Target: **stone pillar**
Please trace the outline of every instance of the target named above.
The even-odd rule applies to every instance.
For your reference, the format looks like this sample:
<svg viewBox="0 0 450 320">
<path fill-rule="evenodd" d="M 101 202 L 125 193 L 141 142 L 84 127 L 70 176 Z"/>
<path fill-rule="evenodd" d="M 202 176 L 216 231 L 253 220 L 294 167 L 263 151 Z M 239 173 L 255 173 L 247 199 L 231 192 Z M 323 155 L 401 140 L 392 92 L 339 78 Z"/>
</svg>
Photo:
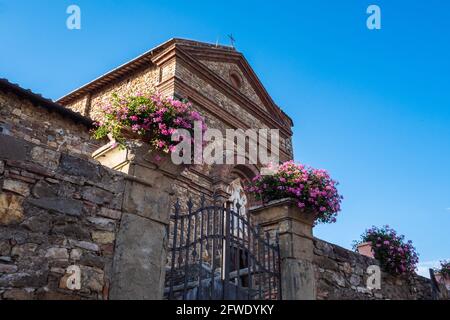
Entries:
<svg viewBox="0 0 450 320">
<path fill-rule="evenodd" d="M 280 239 L 281 271 L 282 300 L 316 300 L 316 288 L 313 261 L 313 239 L 312 230 L 315 218 L 315 214 L 306 212 L 298 208 L 295 201 L 291 199 L 282 199 L 260 206 L 251 208 L 250 211 L 255 222 L 265 231 L 278 231 Z"/>
<path fill-rule="evenodd" d="M 150 151 L 150 146 L 141 142 L 134 141 L 127 144 L 127 148 L 120 148 L 111 143 L 94 152 L 93 157 L 103 165 L 127 174 L 124 198 L 122 206 L 123 215 L 116 239 L 110 294 L 110 299 L 117 300 L 131 299 L 146 300 L 153 300 L 162 299 L 164 290 L 165 271 L 168 237 L 167 233 L 172 205 L 174 178 L 184 170 L 184 166 L 173 165 L 169 155 Z"/>
</svg>

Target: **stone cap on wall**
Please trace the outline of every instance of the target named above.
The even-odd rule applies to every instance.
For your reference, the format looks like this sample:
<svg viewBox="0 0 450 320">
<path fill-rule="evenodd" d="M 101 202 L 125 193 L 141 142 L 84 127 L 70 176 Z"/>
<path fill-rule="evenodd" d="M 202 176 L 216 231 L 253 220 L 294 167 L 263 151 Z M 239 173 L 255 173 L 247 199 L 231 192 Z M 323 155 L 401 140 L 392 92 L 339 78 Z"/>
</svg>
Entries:
<svg viewBox="0 0 450 320">
<path fill-rule="evenodd" d="M 312 228 L 316 217 L 315 213 L 311 211 L 307 211 L 302 209 L 297 206 L 297 201 L 292 198 L 285 198 L 281 199 L 275 200 L 256 206 L 250 208 L 249 211 L 262 225 L 267 224 L 277 223 L 284 220 L 294 220 L 303 224 L 308 225 Z"/>
<path fill-rule="evenodd" d="M 282 198 L 284 199 L 274 200 L 260 205 L 254 206 L 248 209 L 252 212 L 255 213 L 256 213 L 262 210 L 269 208 L 286 204 L 291 205 L 291 204 L 295 204 L 295 199 L 291 198 Z"/>
</svg>

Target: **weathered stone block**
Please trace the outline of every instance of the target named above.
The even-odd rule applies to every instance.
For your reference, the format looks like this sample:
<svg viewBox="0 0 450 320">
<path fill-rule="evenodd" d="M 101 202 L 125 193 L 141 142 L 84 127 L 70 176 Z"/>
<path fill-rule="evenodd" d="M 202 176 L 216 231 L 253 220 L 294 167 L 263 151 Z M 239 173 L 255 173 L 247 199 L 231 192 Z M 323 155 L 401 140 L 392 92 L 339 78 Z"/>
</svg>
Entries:
<svg viewBox="0 0 450 320">
<path fill-rule="evenodd" d="M 288 232 L 290 233 L 285 233 L 280 235 L 280 254 L 282 258 L 294 258 L 301 259 L 309 261 L 313 261 L 314 257 L 312 240 L 308 238 L 301 237 L 295 234 Z"/>
<path fill-rule="evenodd" d="M 157 181 L 158 184 L 158 188 L 149 188 L 149 186 L 133 181 L 128 181 L 124 197 L 123 206 L 125 211 L 156 220 L 162 223 L 168 223 L 170 210 L 170 192 L 171 186 L 167 178 L 162 176 L 162 175 L 151 180 L 147 179 L 147 181 Z"/>
<path fill-rule="evenodd" d="M 21 223 L 21 226 L 32 232 L 38 232 L 43 234 L 47 234 L 50 229 L 50 224 L 51 218 L 46 214 L 42 214 L 44 215 L 40 215 L 32 216 L 28 218 Z"/>
<path fill-rule="evenodd" d="M 59 173 L 64 174 L 84 177 L 88 179 L 94 180 L 94 181 L 101 178 L 99 172 L 98 166 L 84 159 L 77 158 L 66 154 L 62 154 L 58 170 Z"/>
<path fill-rule="evenodd" d="M 55 170 L 58 166 L 59 165 L 60 153 L 54 151 L 49 149 L 45 149 L 41 147 L 34 147 L 31 151 L 31 158 L 34 162 L 39 164 L 52 170 Z"/>
<path fill-rule="evenodd" d="M 1 264 L 0 262 L 0 273 L 13 273 L 17 271 L 18 269 L 19 268 L 15 265 L 7 264 Z"/>
<path fill-rule="evenodd" d="M 12 194 L 0 193 L 0 225 L 6 225 L 19 223 L 23 220 L 24 216 L 23 211 L 23 198 Z"/>
<path fill-rule="evenodd" d="M 165 225 L 156 222 L 142 217 L 130 214 L 124 214 L 116 241 L 116 246 L 114 258 L 113 271 L 110 293 L 110 299 L 124 299 L 155 300 L 162 299 L 165 270 L 165 261 L 166 257 L 165 253 L 167 233 Z"/>
<path fill-rule="evenodd" d="M 95 231 L 93 232 L 92 233 L 92 239 L 97 243 L 102 244 L 106 244 L 113 243 L 115 239 L 115 235 L 113 232 L 101 231 Z"/>
<path fill-rule="evenodd" d="M 314 249 L 317 254 L 323 255 L 332 258 L 334 258 L 335 254 L 334 253 L 333 246 L 330 244 L 326 242 L 319 239 L 314 239 L 314 243 L 315 247 Z"/>
<path fill-rule="evenodd" d="M 18 160 L 27 160 L 30 149 L 30 145 L 22 140 L 13 137 L 0 134 L 0 158 L 7 159 L 7 160 L 11 159 Z"/>
<path fill-rule="evenodd" d="M 329 283 L 330 284 L 336 286 L 345 287 L 345 278 L 338 272 L 329 271 L 325 271 L 323 274 L 323 279 Z"/>
<path fill-rule="evenodd" d="M 57 196 L 57 188 L 54 184 L 50 184 L 43 180 L 41 180 L 33 187 L 32 191 L 32 195 L 37 198 L 53 198 Z"/>
<path fill-rule="evenodd" d="M 283 300 L 316 300 L 316 287 L 314 273 L 314 267 L 311 262 L 294 259 L 283 259 L 281 266 L 282 277 L 281 280 Z"/>
<path fill-rule="evenodd" d="M 102 269 L 105 265 L 105 263 L 104 258 L 98 255 L 91 252 L 85 252 L 87 253 L 83 253 L 83 254 L 79 260 L 79 263 L 83 265 L 88 266 L 94 267 Z"/>
<path fill-rule="evenodd" d="M 41 198 L 39 199 L 28 199 L 28 203 L 41 208 L 55 212 L 72 216 L 81 216 L 83 207 L 83 202 L 77 200 L 61 198 Z"/>
<path fill-rule="evenodd" d="M 4 275 L 0 277 L 0 287 L 40 287 L 46 285 L 47 281 L 48 271 L 38 271 L 36 272 L 18 272 Z"/>
<path fill-rule="evenodd" d="M 99 251 L 99 246 L 96 244 L 91 242 L 83 241 L 79 241 L 71 239 L 69 239 L 69 244 L 72 246 L 78 247 L 84 249 L 96 252 Z"/>
<path fill-rule="evenodd" d="M 339 269 L 337 262 L 324 256 L 315 256 L 313 261 L 315 265 L 328 270 L 338 271 Z"/>
<path fill-rule="evenodd" d="M 52 229 L 52 233 L 55 234 L 60 234 L 70 238 L 74 238 L 82 240 L 90 240 L 90 233 L 83 224 L 79 223 L 67 223 L 63 224 L 59 224 L 55 225 Z"/>
<path fill-rule="evenodd" d="M 82 266 L 80 266 L 81 270 L 81 285 L 82 289 L 87 289 L 99 293 L 103 291 L 103 287 L 105 283 L 104 278 L 104 271 L 97 268 Z"/>
<path fill-rule="evenodd" d="M 27 244 L 18 245 L 14 246 L 11 251 L 11 255 L 15 257 L 16 256 L 22 257 L 26 257 L 33 256 L 35 253 L 38 247 L 38 245 L 33 243 L 25 243 Z"/>
<path fill-rule="evenodd" d="M 67 249 L 63 248 L 53 247 L 54 248 L 49 248 L 46 253 L 45 256 L 47 259 L 56 260 L 68 260 L 69 256 Z"/>
<path fill-rule="evenodd" d="M 339 246 L 334 246 L 334 253 L 336 254 L 336 258 L 338 261 L 342 261 L 345 262 L 351 260 L 351 254 L 353 253 Z"/>
<path fill-rule="evenodd" d="M 9 179 L 5 179 L 3 185 L 3 190 L 10 191 L 26 197 L 30 195 L 30 191 L 29 184 L 26 183 L 22 181 L 15 180 Z"/>
<path fill-rule="evenodd" d="M 116 220 L 118 220 L 121 218 L 122 214 L 122 212 L 120 211 L 107 208 L 103 207 L 98 214 L 99 215 L 108 218 Z"/>
<path fill-rule="evenodd" d="M 95 229 L 106 231 L 115 231 L 116 227 L 116 223 L 115 220 L 105 218 L 95 217 L 88 217 L 87 219 L 90 223 L 94 225 Z"/>
<path fill-rule="evenodd" d="M 107 191 L 94 187 L 86 187 L 83 189 L 82 198 L 84 199 L 99 205 L 107 204 L 111 202 L 113 199 L 114 195 L 111 193 Z"/>
</svg>

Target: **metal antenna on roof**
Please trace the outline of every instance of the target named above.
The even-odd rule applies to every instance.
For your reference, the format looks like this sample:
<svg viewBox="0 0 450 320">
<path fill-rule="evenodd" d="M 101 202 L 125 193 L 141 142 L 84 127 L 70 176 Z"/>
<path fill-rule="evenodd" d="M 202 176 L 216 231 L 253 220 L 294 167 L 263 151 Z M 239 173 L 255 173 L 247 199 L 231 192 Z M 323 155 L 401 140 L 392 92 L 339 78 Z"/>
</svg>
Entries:
<svg viewBox="0 0 450 320">
<path fill-rule="evenodd" d="M 232 34 L 228 35 L 229 38 L 231 43 L 231 47 L 234 48 L 235 48 L 235 39 Z"/>
</svg>

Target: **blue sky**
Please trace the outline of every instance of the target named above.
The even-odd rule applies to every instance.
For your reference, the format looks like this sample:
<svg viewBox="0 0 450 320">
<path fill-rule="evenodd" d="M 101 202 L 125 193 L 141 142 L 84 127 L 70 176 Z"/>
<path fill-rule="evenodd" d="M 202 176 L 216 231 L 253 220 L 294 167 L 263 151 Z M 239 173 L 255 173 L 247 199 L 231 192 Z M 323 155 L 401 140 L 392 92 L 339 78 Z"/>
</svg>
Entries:
<svg viewBox="0 0 450 320">
<path fill-rule="evenodd" d="M 389 224 L 414 242 L 423 263 L 450 257 L 449 233 L 450 219 L 450 35 L 449 2 L 435 0 L 395 1 L 375 0 L 262 2 L 258 1 L 157 1 L 50 0 L 44 1 L 0 0 L 0 76 L 55 99 L 172 37 L 181 37 L 214 43 L 229 44 L 227 34 L 233 33 L 238 50 L 243 52 L 274 99 L 295 121 L 294 144 L 296 161 L 327 169 L 341 182 L 340 189 L 345 198 L 342 212 L 336 224 L 316 227 L 315 235 L 328 241 L 350 248 L 352 242 L 370 225 Z M 73 32 L 66 28 L 66 8 L 73 3 L 81 7 L 83 29 Z M 371 4 L 379 4 L 382 14 L 382 30 L 371 31 L 366 28 L 366 8 Z"/>
</svg>

